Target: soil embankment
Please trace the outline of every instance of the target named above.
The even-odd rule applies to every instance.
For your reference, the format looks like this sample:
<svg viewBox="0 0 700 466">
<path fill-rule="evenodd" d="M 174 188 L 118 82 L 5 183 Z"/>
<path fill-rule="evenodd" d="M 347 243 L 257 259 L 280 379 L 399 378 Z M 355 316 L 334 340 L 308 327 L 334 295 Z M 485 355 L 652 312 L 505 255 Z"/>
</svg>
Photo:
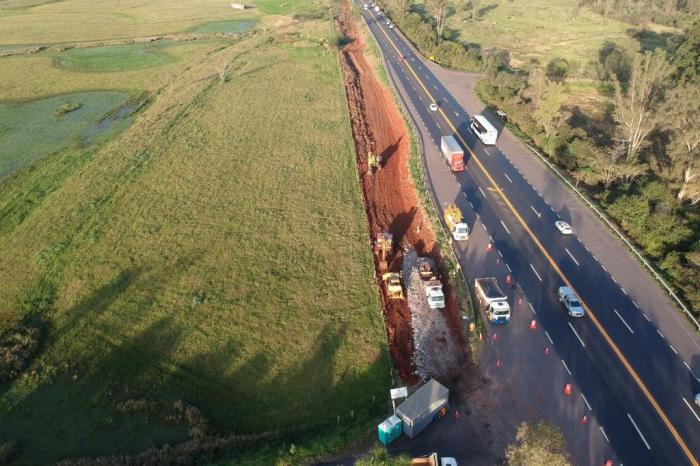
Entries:
<svg viewBox="0 0 700 466">
<path fill-rule="evenodd" d="M 433 231 L 420 206 L 420 202 L 409 171 L 409 158 L 410 140 L 408 131 L 390 90 L 380 84 L 364 56 L 364 46 L 349 10 L 349 5 L 346 1 L 337 25 L 349 42 L 339 51 L 356 150 L 358 169 L 371 241 L 381 232 L 392 232 L 395 248 L 388 260 L 388 270 L 395 272 L 401 272 L 405 251 L 413 249 L 421 256 L 430 256 L 437 264 L 441 264 L 440 251 Z M 378 262 L 375 255 L 376 276 L 379 282 L 390 350 L 394 365 L 405 383 L 418 382 L 414 360 L 415 348 L 411 318 L 412 313 L 406 300 L 389 300 L 381 276 Z M 452 335 L 441 335 L 436 338 L 435 345 L 440 346 L 449 338 L 457 342 L 458 353 L 451 358 L 455 365 L 430 374 L 453 389 L 463 393 L 473 367 L 468 347 L 461 329 L 457 299 L 444 273 L 444 287 L 448 306 L 442 311 Z M 381 156 L 381 168 L 373 173 L 368 166 L 368 156 L 370 152 Z"/>
</svg>

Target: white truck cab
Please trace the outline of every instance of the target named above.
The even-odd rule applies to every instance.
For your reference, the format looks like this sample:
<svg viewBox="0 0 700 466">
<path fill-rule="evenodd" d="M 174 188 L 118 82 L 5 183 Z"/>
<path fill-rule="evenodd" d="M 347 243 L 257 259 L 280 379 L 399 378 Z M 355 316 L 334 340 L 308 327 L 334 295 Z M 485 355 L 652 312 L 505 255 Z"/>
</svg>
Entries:
<svg viewBox="0 0 700 466">
<path fill-rule="evenodd" d="M 442 288 L 442 283 L 438 280 L 432 280 L 424 283 L 427 301 L 430 308 L 433 309 L 441 309 L 445 307 L 445 297 Z"/>
</svg>

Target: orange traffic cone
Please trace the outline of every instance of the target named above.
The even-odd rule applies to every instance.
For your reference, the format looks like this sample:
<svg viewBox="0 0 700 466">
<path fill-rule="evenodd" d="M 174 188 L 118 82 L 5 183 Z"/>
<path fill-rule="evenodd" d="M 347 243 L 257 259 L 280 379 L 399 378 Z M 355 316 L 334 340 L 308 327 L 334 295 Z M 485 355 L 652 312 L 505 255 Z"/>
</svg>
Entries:
<svg viewBox="0 0 700 466">
<path fill-rule="evenodd" d="M 482 341 L 483 341 L 483 335 L 480 331 L 479 333 L 479 340 Z"/>
<path fill-rule="evenodd" d="M 501 361 L 499 360 L 497 360 L 496 365 L 495 367 L 497 368 L 501 368 L 502 366 Z"/>
<path fill-rule="evenodd" d="M 581 420 L 581 423 L 584 424 L 588 424 L 589 421 L 586 415 L 584 415 Z"/>
<path fill-rule="evenodd" d="M 505 281 L 506 284 L 511 284 L 512 282 L 512 278 L 510 274 L 506 276 Z"/>
<path fill-rule="evenodd" d="M 564 395 L 568 396 L 572 395 L 573 389 L 571 384 L 567 383 L 566 385 L 565 383 L 564 389 L 563 391 Z"/>
<path fill-rule="evenodd" d="M 522 297 L 519 297 L 518 300 L 518 304 L 522 304 Z"/>
<path fill-rule="evenodd" d="M 532 319 L 530 324 L 529 327 L 532 330 L 536 330 L 537 326 L 536 321 L 535 319 Z"/>
<path fill-rule="evenodd" d="M 550 351 L 550 348 L 548 347 L 546 347 L 544 351 L 545 355 L 549 355 Z"/>
<path fill-rule="evenodd" d="M 461 416 L 458 410 L 455 410 L 454 418 L 457 419 L 459 419 Z"/>
<path fill-rule="evenodd" d="M 492 251 L 493 247 L 492 243 L 488 243 L 487 246 L 487 251 L 490 252 Z"/>
<path fill-rule="evenodd" d="M 497 340 L 497 335 L 495 332 L 492 336 L 492 340 L 494 341 Z"/>
<path fill-rule="evenodd" d="M 614 464 L 613 460 L 609 460 L 611 459 L 607 460 L 604 466 L 614 466 Z"/>
</svg>

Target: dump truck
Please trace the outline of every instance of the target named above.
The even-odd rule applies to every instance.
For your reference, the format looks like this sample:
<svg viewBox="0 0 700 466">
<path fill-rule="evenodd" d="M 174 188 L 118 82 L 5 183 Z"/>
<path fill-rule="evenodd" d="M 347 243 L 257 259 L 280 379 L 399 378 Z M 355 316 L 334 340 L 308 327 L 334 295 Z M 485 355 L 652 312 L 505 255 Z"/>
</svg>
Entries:
<svg viewBox="0 0 700 466">
<path fill-rule="evenodd" d="M 431 455 L 412 459 L 411 464 L 413 466 L 458 466 L 456 459 L 452 457 L 441 457 L 436 453 L 432 453 Z"/>
<path fill-rule="evenodd" d="M 444 294 L 435 263 L 429 257 L 420 257 L 417 261 L 417 266 L 420 277 L 422 279 L 429 307 L 432 309 L 441 309 L 445 307 L 445 298 Z"/>
<path fill-rule="evenodd" d="M 464 170 L 464 152 L 454 136 L 441 136 L 441 152 L 451 170 L 454 172 L 459 172 Z"/>
<path fill-rule="evenodd" d="M 383 273 L 387 270 L 388 266 L 387 260 L 393 249 L 393 234 L 386 232 L 381 232 L 377 234 L 375 245 L 375 254 L 377 254 L 380 271 Z"/>
<path fill-rule="evenodd" d="M 468 226 L 464 223 L 462 214 L 459 208 L 454 204 L 449 204 L 444 210 L 444 219 L 453 238 L 457 241 L 467 240 L 469 236 L 469 231 Z"/>
<path fill-rule="evenodd" d="M 399 273 L 389 272 L 382 275 L 382 277 L 386 284 L 387 294 L 389 299 L 395 299 L 397 300 L 404 299 L 404 295 L 400 277 Z"/>
<path fill-rule="evenodd" d="M 496 278 L 491 277 L 489 278 L 477 278 L 474 285 L 477 298 L 479 302 L 484 309 L 486 313 L 488 320 L 493 323 L 505 323 L 509 322 L 511 313 L 507 298 L 499 286 Z"/>
</svg>

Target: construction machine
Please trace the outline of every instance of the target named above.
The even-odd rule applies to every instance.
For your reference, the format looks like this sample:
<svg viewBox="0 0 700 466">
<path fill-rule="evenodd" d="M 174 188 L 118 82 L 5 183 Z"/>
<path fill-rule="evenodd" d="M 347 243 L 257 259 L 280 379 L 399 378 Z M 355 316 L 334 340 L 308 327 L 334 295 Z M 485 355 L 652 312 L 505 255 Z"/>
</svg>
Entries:
<svg viewBox="0 0 700 466">
<path fill-rule="evenodd" d="M 387 260 L 393 249 L 393 234 L 386 232 L 381 232 L 377 234 L 375 245 L 375 254 L 377 254 L 378 258 L 380 272 L 384 272 L 387 270 L 388 266 Z"/>
<path fill-rule="evenodd" d="M 382 158 L 380 154 L 376 154 L 373 152 L 369 152 L 368 157 L 368 164 L 369 172 L 373 174 L 376 171 L 381 169 L 382 162 Z"/>
<path fill-rule="evenodd" d="M 394 299 L 399 300 L 404 299 L 404 295 L 402 286 L 401 282 L 401 278 L 399 274 L 394 272 L 388 272 L 384 273 L 382 277 L 386 284 L 387 294 L 389 299 Z"/>
<path fill-rule="evenodd" d="M 426 257 L 419 257 L 417 261 L 417 266 L 421 279 L 426 281 L 438 280 L 435 263 L 430 258 Z"/>
</svg>

